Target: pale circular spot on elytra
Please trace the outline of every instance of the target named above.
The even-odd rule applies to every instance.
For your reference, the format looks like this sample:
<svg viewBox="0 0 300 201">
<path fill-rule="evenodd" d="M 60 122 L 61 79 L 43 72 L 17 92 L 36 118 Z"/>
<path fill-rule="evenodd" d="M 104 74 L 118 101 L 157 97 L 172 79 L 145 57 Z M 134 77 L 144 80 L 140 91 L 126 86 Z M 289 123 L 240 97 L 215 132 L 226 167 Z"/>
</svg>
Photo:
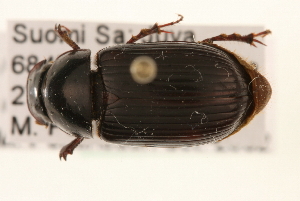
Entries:
<svg viewBox="0 0 300 201">
<path fill-rule="evenodd" d="M 147 84 L 151 82 L 156 78 L 157 72 L 157 66 L 155 60 L 148 56 L 139 56 L 133 60 L 130 66 L 130 72 L 132 77 L 134 81 L 140 84 Z"/>
</svg>

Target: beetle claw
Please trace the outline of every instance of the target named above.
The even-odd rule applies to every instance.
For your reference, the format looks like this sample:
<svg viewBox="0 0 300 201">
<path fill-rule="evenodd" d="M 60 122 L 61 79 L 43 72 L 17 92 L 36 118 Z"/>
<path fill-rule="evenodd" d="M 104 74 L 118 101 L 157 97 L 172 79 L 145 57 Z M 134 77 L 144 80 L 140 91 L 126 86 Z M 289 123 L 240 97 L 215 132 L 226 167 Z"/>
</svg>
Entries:
<svg viewBox="0 0 300 201">
<path fill-rule="evenodd" d="M 65 42 L 71 47 L 72 47 L 74 51 L 75 50 L 80 49 L 80 47 L 71 39 L 69 35 L 71 32 L 71 30 L 64 26 L 59 24 L 55 24 L 55 26 L 54 30 L 57 35 Z"/>
<path fill-rule="evenodd" d="M 264 37 L 272 33 L 270 30 L 266 30 L 266 31 L 261 32 L 253 35 L 255 36 L 253 37 L 258 37 L 259 36 Z"/>
<path fill-rule="evenodd" d="M 256 46 L 254 43 L 255 42 L 260 44 L 266 46 L 265 44 L 260 41 L 256 39 L 255 38 L 255 37 L 259 37 L 259 36 L 263 38 L 264 37 L 272 33 L 271 32 L 270 30 L 269 30 L 267 30 L 256 34 L 252 33 L 254 34 L 250 34 L 247 36 L 253 35 L 252 42 L 250 45 L 254 46 L 255 48 Z"/>
<path fill-rule="evenodd" d="M 68 154 L 72 155 L 73 154 L 73 150 L 70 149 L 69 144 L 65 146 L 61 149 L 59 156 L 61 161 L 61 158 L 64 158 L 65 162 L 67 160 L 67 156 Z"/>
<path fill-rule="evenodd" d="M 173 34 L 173 32 L 169 32 L 164 30 L 158 30 L 161 32 Z"/>
<path fill-rule="evenodd" d="M 256 39 L 253 39 L 253 42 L 250 44 L 255 47 L 257 46 L 253 43 L 256 42 L 262 45 L 267 46 L 265 44 L 260 41 Z"/>
<path fill-rule="evenodd" d="M 64 146 L 61 150 L 59 156 L 61 161 L 61 158 L 64 158 L 65 162 L 67 160 L 67 156 L 68 154 L 72 155 L 75 148 L 82 142 L 84 138 L 82 137 L 78 137 L 70 143 Z"/>
</svg>

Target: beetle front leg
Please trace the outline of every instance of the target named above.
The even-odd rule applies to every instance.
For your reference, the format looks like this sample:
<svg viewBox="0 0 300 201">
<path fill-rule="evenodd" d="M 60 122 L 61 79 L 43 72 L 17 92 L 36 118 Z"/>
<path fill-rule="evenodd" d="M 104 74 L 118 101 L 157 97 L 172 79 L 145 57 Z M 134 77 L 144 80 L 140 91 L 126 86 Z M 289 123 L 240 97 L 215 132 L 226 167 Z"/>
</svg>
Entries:
<svg viewBox="0 0 300 201">
<path fill-rule="evenodd" d="M 68 28 L 64 26 L 59 24 L 58 26 L 56 25 L 55 24 L 55 28 L 54 30 L 57 35 L 66 43 L 71 47 L 74 49 L 72 50 L 77 50 L 81 48 L 71 39 L 69 35 L 71 32 L 72 31 L 68 29 Z"/>
<path fill-rule="evenodd" d="M 178 15 L 180 18 L 176 21 L 161 25 L 159 25 L 156 23 L 154 24 L 152 28 L 148 29 L 141 29 L 140 33 L 137 35 L 132 37 L 127 43 L 127 44 L 136 42 L 138 40 L 152 34 L 156 33 L 160 34 L 162 32 L 167 33 L 171 33 L 173 32 L 168 32 L 160 29 L 163 27 L 165 27 L 173 25 L 178 23 L 183 20 L 183 16 L 179 14 Z"/>
<path fill-rule="evenodd" d="M 215 37 L 209 38 L 202 41 L 197 42 L 200 43 L 212 43 L 215 41 L 237 41 L 247 43 L 251 45 L 256 47 L 257 46 L 253 43 L 255 42 L 259 43 L 263 45 L 266 45 L 260 41 L 254 38 L 259 36 L 264 37 L 269 34 L 271 34 L 271 32 L 272 31 L 268 30 L 262 32 L 256 34 L 254 33 L 249 34 L 247 35 L 241 36 L 243 35 L 237 34 L 235 33 L 230 35 L 222 34 Z"/>
<path fill-rule="evenodd" d="M 70 143 L 64 146 L 61 150 L 59 155 L 61 160 L 62 156 L 66 162 L 67 156 L 68 154 L 72 155 L 75 148 L 82 142 L 84 138 L 82 137 L 78 137 Z"/>
</svg>

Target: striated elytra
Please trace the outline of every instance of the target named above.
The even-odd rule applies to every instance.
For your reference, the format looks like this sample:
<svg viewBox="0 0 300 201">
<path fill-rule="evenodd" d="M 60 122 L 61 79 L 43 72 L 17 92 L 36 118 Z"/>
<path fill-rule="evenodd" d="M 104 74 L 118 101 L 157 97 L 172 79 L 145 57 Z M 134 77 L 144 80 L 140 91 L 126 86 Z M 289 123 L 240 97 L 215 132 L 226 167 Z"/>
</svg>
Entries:
<svg viewBox="0 0 300 201">
<path fill-rule="evenodd" d="M 142 29 L 138 35 L 132 37 L 126 44 L 109 47 L 99 51 L 95 57 L 96 69 L 91 70 L 91 51 L 87 49 L 80 49 L 78 45 L 68 37 L 69 31 L 66 27 L 59 25 L 55 30 L 62 39 L 74 49 L 62 54 L 53 62 L 42 61 L 36 64 L 29 74 L 27 86 L 28 108 L 38 123 L 43 125 L 54 124 L 63 131 L 77 138 L 61 149 L 60 156 L 66 159 L 84 138 L 99 137 L 108 142 L 127 145 L 162 147 L 178 147 L 199 145 L 219 141 L 237 132 L 248 123 L 265 107 L 269 100 L 272 92 L 269 82 L 250 64 L 234 53 L 214 44 L 213 41 L 240 41 L 255 46 L 255 42 L 263 44 L 255 38 L 259 36 L 263 37 L 270 33 L 269 30 L 254 34 L 243 36 L 236 34 L 227 35 L 223 34 L 198 42 L 172 42 L 134 43 L 139 39 L 151 34 L 165 32 L 161 28 L 178 23 L 183 19 L 182 15 L 177 21 L 162 25 L 155 24 L 151 29 Z"/>
</svg>

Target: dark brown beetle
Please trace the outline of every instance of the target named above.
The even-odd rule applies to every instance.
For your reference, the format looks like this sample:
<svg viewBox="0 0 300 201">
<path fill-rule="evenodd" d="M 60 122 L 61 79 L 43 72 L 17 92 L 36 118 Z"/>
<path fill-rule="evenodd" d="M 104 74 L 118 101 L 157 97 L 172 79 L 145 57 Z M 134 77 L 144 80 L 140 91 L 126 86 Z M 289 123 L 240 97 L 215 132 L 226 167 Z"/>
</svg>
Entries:
<svg viewBox="0 0 300 201">
<path fill-rule="evenodd" d="M 269 30 L 260 33 L 243 36 L 236 34 L 226 35 L 224 34 L 197 42 L 161 42 L 136 44 L 136 41 L 150 34 L 166 32 L 160 28 L 179 23 L 184 18 L 180 14 L 180 20 L 162 25 L 155 24 L 151 29 L 142 29 L 138 35 L 134 36 L 124 45 L 119 45 L 103 49 L 96 54 L 96 69 L 91 71 L 90 50 L 80 48 L 69 36 L 70 31 L 66 27 L 58 25 L 55 30 L 60 37 L 74 49 L 60 55 L 53 63 L 45 60 L 36 64 L 29 74 L 27 86 L 28 93 L 27 97 L 29 109 L 39 124 L 45 125 L 52 123 L 65 132 L 77 138 L 61 149 L 60 156 L 66 160 L 67 154 L 72 154 L 74 149 L 85 138 L 92 138 L 96 136 L 106 141 L 119 144 L 128 145 L 163 147 L 178 147 L 199 145 L 219 141 L 237 132 L 252 120 L 266 105 L 270 99 L 272 90 L 268 81 L 250 64 L 234 53 L 213 43 L 215 41 L 239 41 L 255 46 L 255 42 L 263 44 L 255 38 L 259 36 L 263 37 L 271 33 Z"/>
</svg>

